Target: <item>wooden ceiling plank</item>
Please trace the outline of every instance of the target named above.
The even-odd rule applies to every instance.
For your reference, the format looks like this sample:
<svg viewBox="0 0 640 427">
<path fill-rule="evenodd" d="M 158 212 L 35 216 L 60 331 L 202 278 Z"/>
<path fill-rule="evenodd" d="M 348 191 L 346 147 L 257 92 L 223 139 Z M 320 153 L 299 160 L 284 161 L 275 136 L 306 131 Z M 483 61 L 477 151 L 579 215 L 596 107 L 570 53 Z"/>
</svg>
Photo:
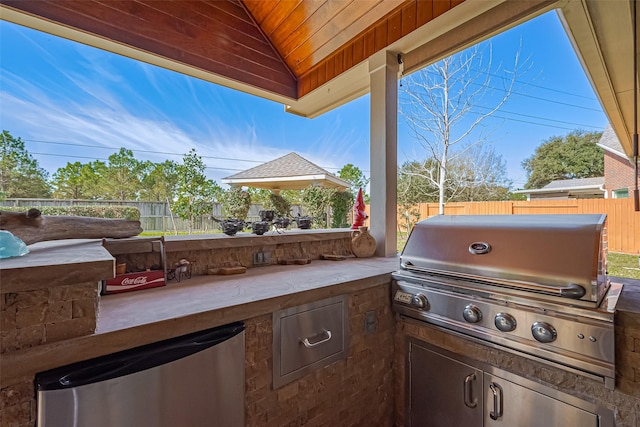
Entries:
<svg viewBox="0 0 640 427">
<path fill-rule="evenodd" d="M 334 75 L 336 76 L 340 74 L 345 70 L 343 60 L 344 62 L 344 50 L 337 50 L 334 56 Z"/>
<path fill-rule="evenodd" d="M 418 0 L 416 6 L 417 4 L 417 27 L 421 26 L 432 20 L 434 16 L 433 13 L 433 0 Z"/>
<path fill-rule="evenodd" d="M 213 43 L 225 50 L 226 56 L 233 55 L 249 58 L 252 62 L 260 63 L 264 67 L 278 73 L 286 71 L 277 53 L 264 41 L 260 41 L 261 35 L 257 29 L 244 20 L 239 21 L 216 7 L 214 14 L 209 9 L 204 12 L 214 22 L 203 31 L 203 27 L 199 27 L 183 18 L 186 12 L 174 8 L 188 9 L 176 2 L 150 2 L 151 5 L 161 5 L 166 10 L 159 10 L 149 7 L 133 7 L 133 2 L 109 0 L 102 2 L 105 6 L 112 7 L 116 6 L 128 10 L 133 16 L 138 17 L 151 24 L 133 27 L 139 30 L 152 28 L 154 32 L 160 31 L 165 39 L 173 35 L 157 23 L 162 22 L 179 33 L 188 31 L 189 41 L 178 37 L 173 37 L 173 43 L 181 46 L 186 51 L 190 50 L 195 54 L 202 54 L 202 48 Z M 138 31 L 139 36 L 150 37 L 148 33 Z M 136 3 L 141 6 L 145 6 L 143 2 Z M 196 2 L 203 6 L 207 6 L 202 2 Z M 229 2 L 219 2 L 220 5 Z M 206 21 L 199 21 L 200 25 Z M 148 12 L 154 10 L 155 14 Z"/>
<path fill-rule="evenodd" d="M 326 59 L 326 77 L 327 81 L 328 81 L 332 79 L 336 76 L 335 69 L 335 56 L 332 56 Z"/>
<path fill-rule="evenodd" d="M 375 53 L 383 49 L 388 45 L 387 41 L 388 29 L 388 25 L 387 21 L 383 21 L 378 23 L 375 27 L 375 33 L 374 31 L 375 36 L 374 40 L 375 46 Z"/>
<path fill-rule="evenodd" d="M 412 0 L 409 4 L 405 5 L 402 9 L 402 36 L 405 36 L 417 28 L 417 2 Z"/>
<path fill-rule="evenodd" d="M 250 12 L 257 23 L 260 24 L 267 18 L 274 8 L 276 8 L 280 2 L 279 0 L 266 1 L 264 0 L 240 0 Z"/>
<path fill-rule="evenodd" d="M 317 78 L 318 86 L 319 86 L 327 82 L 326 67 L 324 66 L 319 66 L 321 67 L 317 67 L 317 73 L 318 77 Z"/>
<path fill-rule="evenodd" d="M 364 34 L 355 38 L 352 42 L 352 48 L 353 66 L 359 63 L 365 59 L 364 50 Z"/>
<path fill-rule="evenodd" d="M 366 59 L 375 53 L 375 28 L 371 28 L 365 33 L 364 38 L 364 53 Z"/>
<path fill-rule="evenodd" d="M 433 18 L 435 18 L 441 15 L 451 9 L 452 5 L 451 4 L 451 0 L 433 0 Z"/>
<path fill-rule="evenodd" d="M 261 23 L 260 25 L 263 31 L 268 37 L 281 25 L 284 20 L 286 20 L 293 11 L 303 0 L 291 0 L 287 1 L 280 1 L 278 4 Z"/>
<path fill-rule="evenodd" d="M 255 21 L 253 17 L 248 15 L 247 10 L 239 0 L 227 0 L 223 1 L 219 0 L 181 0 L 176 3 L 185 7 L 193 8 L 202 5 L 211 8 L 217 9 L 233 17 L 244 21 L 253 25 Z M 150 0 L 156 2 L 158 0 Z"/>
<path fill-rule="evenodd" d="M 200 50 L 195 53 L 180 47 L 185 44 L 194 46 L 194 38 L 190 32 L 195 26 L 190 27 L 185 23 L 179 23 L 177 31 L 170 34 L 164 29 L 150 24 L 159 23 L 149 19 L 154 13 L 148 14 L 145 6 L 139 3 L 129 2 L 125 10 L 139 15 L 128 15 L 121 10 L 112 9 L 119 4 L 112 1 L 106 2 L 110 7 L 105 7 L 97 2 L 84 0 L 80 1 L 51 2 L 47 1 L 29 2 L 14 2 L 16 9 L 25 11 L 27 5 L 33 13 L 75 28 L 110 39 L 117 42 L 181 63 L 191 65 L 202 70 L 261 87 L 270 88 L 275 92 L 287 96 L 296 96 L 295 82 L 288 73 L 284 73 L 280 63 L 281 71 L 272 70 L 268 79 L 260 76 L 266 68 L 264 63 L 257 63 L 232 53 L 227 46 L 220 46 L 210 42 L 202 44 Z M 5 5 L 12 7 L 11 1 L 6 1 Z"/>
<path fill-rule="evenodd" d="M 347 70 L 349 69 L 354 65 L 353 60 L 353 43 L 349 43 L 344 47 L 343 52 L 343 70 Z"/>
<path fill-rule="evenodd" d="M 320 27 L 325 23 L 332 20 L 337 14 L 350 4 L 353 0 L 348 1 L 338 1 L 340 2 L 330 1 L 326 2 L 305 20 L 303 24 L 298 26 L 292 30 L 286 31 L 282 28 L 273 33 L 271 38 L 274 44 L 285 58 L 287 53 L 291 52 L 297 48 L 310 37 L 317 32 Z"/>
<path fill-rule="evenodd" d="M 328 56 L 331 52 L 325 54 L 320 57 L 317 54 L 318 49 L 327 45 L 336 49 L 344 43 L 335 43 L 335 38 L 346 29 L 345 25 L 351 20 L 355 21 L 360 20 L 371 12 L 372 8 L 379 4 L 381 0 L 374 1 L 357 1 L 351 2 L 348 6 L 341 10 L 329 21 L 325 23 L 301 45 L 292 50 L 285 56 L 285 60 L 296 74 L 300 75 L 319 63 L 324 58 Z M 306 62 L 303 66 L 299 65 L 304 61 Z M 331 49 L 324 49 L 328 52 Z"/>
<path fill-rule="evenodd" d="M 391 44 L 398 40 L 402 37 L 402 9 L 395 12 L 388 17 L 387 34 L 387 39 L 386 41 L 387 45 Z"/>
<path fill-rule="evenodd" d="M 235 13 L 231 15 L 227 12 L 229 8 L 218 8 L 224 4 L 234 4 L 230 2 L 216 2 L 212 4 L 208 2 L 191 2 L 187 8 L 183 3 L 173 2 L 159 2 L 152 0 L 139 0 L 151 7 L 160 6 L 162 12 L 183 20 L 206 31 L 214 38 L 223 38 L 231 42 L 236 42 L 268 57 L 273 57 L 276 53 L 262 35 L 259 30 L 252 24 L 247 16 L 240 17 L 241 21 L 234 19 Z"/>
<path fill-rule="evenodd" d="M 363 15 L 356 19 L 352 16 L 353 23 L 349 28 L 339 31 L 339 29 L 326 26 L 322 29 L 327 31 L 334 36 L 327 42 L 314 49 L 312 55 L 302 59 L 298 62 L 294 71 L 298 75 L 304 74 L 304 71 L 310 69 L 343 45 L 347 43 L 361 32 L 372 26 L 374 22 L 384 19 L 385 15 L 403 4 L 403 0 L 385 0 L 376 4 L 374 8 L 369 10 Z M 289 65 L 292 62 L 287 59 Z M 310 41 L 312 44 L 316 41 Z"/>
<path fill-rule="evenodd" d="M 320 9 L 325 8 L 327 3 L 326 0 L 305 0 L 299 4 L 281 24 L 271 33 L 269 37 L 275 46 L 279 46 L 286 38 L 291 36 L 294 33 L 307 32 L 313 28 L 309 19 Z"/>
</svg>

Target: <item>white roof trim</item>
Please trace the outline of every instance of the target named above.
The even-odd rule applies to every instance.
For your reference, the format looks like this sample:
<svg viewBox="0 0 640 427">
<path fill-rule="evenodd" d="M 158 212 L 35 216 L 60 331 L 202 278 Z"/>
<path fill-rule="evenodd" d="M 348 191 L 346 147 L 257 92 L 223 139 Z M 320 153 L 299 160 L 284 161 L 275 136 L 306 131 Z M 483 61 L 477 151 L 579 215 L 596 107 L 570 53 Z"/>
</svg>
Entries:
<svg viewBox="0 0 640 427">
<path fill-rule="evenodd" d="M 548 188 L 525 190 L 517 190 L 512 193 L 524 194 L 535 193 L 545 193 L 564 192 L 568 192 L 576 190 L 599 190 L 605 192 L 601 185 L 584 185 L 586 186 L 564 187 L 552 188 Z"/>
</svg>

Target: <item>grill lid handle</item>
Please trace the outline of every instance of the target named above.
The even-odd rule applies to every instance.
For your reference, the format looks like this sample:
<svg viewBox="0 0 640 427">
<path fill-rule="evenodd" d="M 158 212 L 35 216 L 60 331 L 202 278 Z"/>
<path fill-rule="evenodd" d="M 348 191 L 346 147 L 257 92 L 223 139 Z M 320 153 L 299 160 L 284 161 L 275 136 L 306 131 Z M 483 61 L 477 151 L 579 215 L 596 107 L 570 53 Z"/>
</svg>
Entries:
<svg viewBox="0 0 640 427">
<path fill-rule="evenodd" d="M 405 262 L 401 262 L 401 268 L 410 271 L 431 274 L 452 279 L 465 279 L 491 286 L 496 286 L 524 291 L 532 292 L 572 299 L 579 299 L 584 296 L 586 292 L 583 286 L 574 283 L 570 283 L 563 286 L 556 286 L 533 282 L 517 280 L 508 280 L 496 278 L 488 278 L 481 276 L 459 272 L 452 273 L 441 270 L 414 266 L 410 261 Z"/>
</svg>

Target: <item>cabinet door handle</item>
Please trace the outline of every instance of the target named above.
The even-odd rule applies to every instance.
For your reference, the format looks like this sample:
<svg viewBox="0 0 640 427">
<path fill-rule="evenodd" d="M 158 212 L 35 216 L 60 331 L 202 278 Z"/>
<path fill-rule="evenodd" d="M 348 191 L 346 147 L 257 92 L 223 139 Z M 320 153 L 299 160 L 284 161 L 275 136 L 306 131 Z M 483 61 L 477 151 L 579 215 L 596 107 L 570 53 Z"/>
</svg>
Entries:
<svg viewBox="0 0 640 427">
<path fill-rule="evenodd" d="M 323 331 L 319 334 L 303 339 L 303 343 L 307 348 L 311 348 L 326 342 L 330 340 L 332 338 L 332 334 L 330 330 L 327 330 Z M 311 343 L 308 339 L 320 336 L 325 334 L 326 338 L 322 339 L 319 340 L 313 343 Z"/>
<path fill-rule="evenodd" d="M 489 386 L 492 392 L 493 396 L 493 411 L 490 412 L 490 419 L 496 420 L 503 416 L 503 401 L 502 390 L 500 386 L 495 383 L 491 383 Z"/>
<path fill-rule="evenodd" d="M 471 408 L 475 408 L 477 405 L 477 399 L 472 397 L 472 383 L 476 378 L 475 372 L 471 374 L 467 375 L 464 381 L 464 402 L 467 407 Z"/>
</svg>

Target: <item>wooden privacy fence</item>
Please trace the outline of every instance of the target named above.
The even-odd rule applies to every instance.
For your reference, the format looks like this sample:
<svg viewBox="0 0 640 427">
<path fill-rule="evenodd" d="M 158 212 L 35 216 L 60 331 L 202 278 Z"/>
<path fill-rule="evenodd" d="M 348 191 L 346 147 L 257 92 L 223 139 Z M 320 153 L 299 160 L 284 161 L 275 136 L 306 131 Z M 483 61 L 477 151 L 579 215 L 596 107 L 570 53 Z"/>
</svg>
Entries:
<svg viewBox="0 0 640 427">
<path fill-rule="evenodd" d="M 170 209 L 168 203 L 161 201 L 130 201 L 108 200 L 66 199 L 10 198 L 0 202 L 0 211 L 3 206 L 19 207 L 42 206 L 129 206 L 137 208 L 140 212 L 140 220 L 143 230 L 149 232 L 161 232 L 165 233 L 184 232 L 188 230 L 188 222 L 180 219 Z M 211 214 L 204 215 L 195 219 L 192 231 L 203 232 L 221 229 L 220 225 L 211 218 L 212 216 L 224 220 L 221 203 L 212 202 L 212 210 Z M 259 212 L 263 207 L 258 204 L 251 204 L 246 220 L 250 222 L 260 220 Z M 298 205 L 291 205 L 291 215 L 295 218 L 298 214 L 304 215 L 302 208 Z"/>
<path fill-rule="evenodd" d="M 479 215 L 486 214 L 505 215 L 528 214 L 607 214 L 608 251 L 632 254 L 640 254 L 640 212 L 635 212 L 633 208 L 633 199 L 626 199 L 577 199 L 555 200 L 480 202 L 459 202 L 449 203 L 445 205 L 444 213 L 448 215 Z M 398 225 L 400 231 L 406 231 L 408 219 L 413 222 L 437 215 L 439 211 L 438 203 L 423 203 L 407 211 L 398 209 Z"/>
</svg>

